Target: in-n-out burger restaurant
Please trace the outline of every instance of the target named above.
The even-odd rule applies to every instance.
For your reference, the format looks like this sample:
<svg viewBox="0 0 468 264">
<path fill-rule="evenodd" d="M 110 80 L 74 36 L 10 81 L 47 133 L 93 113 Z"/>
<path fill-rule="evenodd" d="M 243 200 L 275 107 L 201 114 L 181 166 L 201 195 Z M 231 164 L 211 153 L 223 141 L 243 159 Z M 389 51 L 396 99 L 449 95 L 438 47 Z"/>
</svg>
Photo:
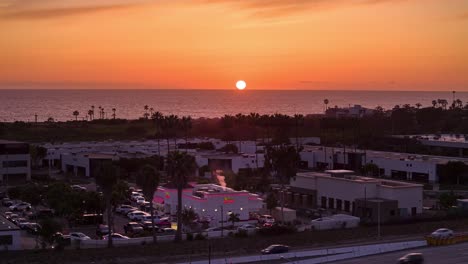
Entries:
<svg viewBox="0 0 468 264">
<path fill-rule="evenodd" d="M 258 195 L 250 193 L 246 191 L 236 191 L 232 189 L 213 184 L 200 184 L 198 185 L 187 185 L 182 194 L 182 205 L 186 208 L 191 208 L 197 213 L 200 218 L 211 219 L 211 225 L 216 225 L 222 220 L 227 221 L 230 213 L 238 213 L 240 221 L 249 220 L 249 212 L 258 212 L 262 207 L 263 201 Z M 156 207 L 164 212 L 172 215 L 176 214 L 177 206 L 177 189 L 167 184 L 166 186 L 158 187 L 153 200 Z"/>
</svg>

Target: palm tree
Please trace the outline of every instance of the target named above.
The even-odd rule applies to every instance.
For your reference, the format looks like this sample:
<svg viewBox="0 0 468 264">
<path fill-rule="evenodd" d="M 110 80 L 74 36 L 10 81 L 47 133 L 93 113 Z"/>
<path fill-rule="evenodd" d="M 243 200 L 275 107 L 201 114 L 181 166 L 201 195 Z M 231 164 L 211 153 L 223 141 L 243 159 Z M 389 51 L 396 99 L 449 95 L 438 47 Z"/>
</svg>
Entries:
<svg viewBox="0 0 468 264">
<path fill-rule="evenodd" d="M 180 119 L 180 124 L 182 129 L 184 133 L 186 149 L 187 152 L 188 142 L 188 134 L 192 127 L 192 118 L 189 116 L 183 116 L 181 120 Z"/>
<path fill-rule="evenodd" d="M 168 153 L 167 159 L 167 163 L 166 170 L 171 182 L 177 189 L 177 196 L 178 200 L 177 211 L 177 230 L 175 238 L 175 241 L 181 241 L 182 237 L 182 191 L 186 186 L 188 182 L 188 178 L 193 174 L 196 168 L 195 158 L 189 154 L 176 151 Z"/>
<path fill-rule="evenodd" d="M 150 117 L 153 115 L 154 109 L 152 106 L 151 108 L 149 108 L 150 113 Z"/>
<path fill-rule="evenodd" d="M 233 226 L 234 228 L 235 222 L 239 222 L 240 221 L 239 214 L 231 212 L 229 213 L 228 222 L 231 222 L 232 228 Z"/>
<path fill-rule="evenodd" d="M 438 102 L 437 100 L 432 100 L 433 109 L 434 108 L 437 106 Z"/>
<path fill-rule="evenodd" d="M 79 115 L 79 111 L 75 110 L 73 113 L 73 116 L 75 116 L 75 120 L 76 122 Z"/>
<path fill-rule="evenodd" d="M 101 106 L 97 107 L 99 108 L 99 115 L 100 119 L 104 118 L 102 116 L 102 107 Z"/>
<path fill-rule="evenodd" d="M 417 103 L 415 104 L 418 110 L 419 109 L 421 109 L 419 108 L 423 105 L 421 103 Z"/>
<path fill-rule="evenodd" d="M 90 122 L 93 118 L 94 112 L 94 111 L 90 109 L 89 111 L 88 109 L 88 114 Z"/>
<path fill-rule="evenodd" d="M 142 188 L 145 199 L 150 202 L 151 217 L 153 236 L 153 242 L 156 243 L 157 241 L 155 226 L 154 220 L 154 216 L 153 203 L 154 193 L 157 188 L 159 184 L 160 179 L 160 175 L 158 171 L 153 166 L 145 165 L 141 170 L 139 176 L 139 181 L 140 188 Z"/>
<path fill-rule="evenodd" d="M 115 121 L 116 117 L 116 108 L 112 108 L 112 112 L 113 112 L 112 116 Z"/>
<path fill-rule="evenodd" d="M 298 141 L 299 135 L 299 126 L 303 126 L 304 124 L 304 116 L 300 114 L 295 114 L 294 117 L 295 127 L 296 145 L 296 149 L 299 150 L 299 139 Z"/>
<path fill-rule="evenodd" d="M 260 115 L 257 113 L 250 113 L 250 115 L 248 117 L 249 122 L 252 127 L 251 132 L 252 130 L 252 139 L 254 140 L 255 144 L 255 151 L 256 163 L 256 167 L 258 170 L 258 158 L 257 133 L 257 128 L 259 124 L 260 119 Z"/>
<path fill-rule="evenodd" d="M 104 197 L 106 205 L 107 214 L 108 234 L 109 234 L 108 241 L 108 246 L 109 248 L 113 246 L 112 235 L 113 218 L 112 197 L 113 190 L 119 179 L 118 170 L 116 166 L 110 161 L 103 161 L 97 169 L 96 174 L 96 183 L 102 190 Z"/>
<path fill-rule="evenodd" d="M 328 99 L 324 99 L 325 108 L 325 112 L 328 108 L 329 100 Z"/>
<path fill-rule="evenodd" d="M 156 130 L 155 135 L 157 140 L 158 148 L 158 155 L 161 156 L 160 147 L 160 139 L 162 135 L 162 130 L 163 126 L 164 118 L 163 114 L 161 112 L 157 111 L 158 112 L 154 112 L 151 117 L 153 120 L 155 124 L 155 128 Z"/>
<path fill-rule="evenodd" d="M 144 116 L 145 119 L 148 119 L 149 115 L 148 112 L 149 106 L 147 105 L 145 105 L 144 108 L 145 111 Z"/>
<path fill-rule="evenodd" d="M 92 117 L 93 121 L 94 120 L 95 108 L 95 107 L 93 104 L 91 107 Z"/>
</svg>

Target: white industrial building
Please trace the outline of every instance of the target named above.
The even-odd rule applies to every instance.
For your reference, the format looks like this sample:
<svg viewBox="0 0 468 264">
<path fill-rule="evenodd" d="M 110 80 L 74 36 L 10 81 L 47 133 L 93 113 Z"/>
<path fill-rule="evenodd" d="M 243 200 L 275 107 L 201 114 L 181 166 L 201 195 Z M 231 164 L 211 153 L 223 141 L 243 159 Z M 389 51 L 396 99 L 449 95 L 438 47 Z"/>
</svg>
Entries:
<svg viewBox="0 0 468 264">
<path fill-rule="evenodd" d="M 21 230 L 15 225 L 3 216 L 0 216 L 0 251 L 19 250 L 23 249 L 22 248 L 21 241 Z"/>
<path fill-rule="evenodd" d="M 237 174 L 241 169 L 256 168 L 262 168 L 264 165 L 264 161 L 265 161 L 263 153 L 253 154 L 242 154 L 222 153 L 214 151 L 212 152 L 200 152 L 194 154 L 198 167 L 204 166 L 208 166 L 211 171 L 220 170 L 227 171 L 231 171 Z"/>
<path fill-rule="evenodd" d="M 460 157 L 468 157 L 468 135 L 458 134 L 446 134 L 434 135 L 431 134 L 427 135 L 394 136 L 396 137 L 403 138 L 409 137 L 418 140 L 422 144 L 434 148 L 438 148 L 450 150 L 455 153 Z"/>
<path fill-rule="evenodd" d="M 461 161 L 468 164 L 468 159 L 464 158 L 460 158 L 402 153 L 379 151 L 364 150 L 349 148 L 338 148 L 318 146 L 306 146 L 300 155 L 305 167 L 324 170 L 327 169 L 343 169 L 360 170 L 365 164 L 373 164 L 377 165 L 379 169 L 378 176 L 391 178 L 399 180 L 405 180 L 432 183 L 437 183 L 439 180 L 439 175 L 440 167 L 451 161 Z"/>
<path fill-rule="evenodd" d="M 189 208 L 194 210 L 200 218 L 209 219 L 211 220 L 212 225 L 218 225 L 222 218 L 225 223 L 231 213 L 238 214 L 241 221 L 245 221 L 249 220 L 249 212 L 258 212 L 262 207 L 263 201 L 258 195 L 250 193 L 246 191 L 236 191 L 230 188 L 212 184 L 200 184 L 193 186 L 189 185 L 183 190 L 182 199 L 182 207 Z M 177 211 L 177 189 L 172 186 L 168 185 L 157 188 L 154 197 L 155 206 L 164 212 L 174 215 Z"/>
<path fill-rule="evenodd" d="M 310 207 L 325 208 L 342 212 L 347 212 L 360 217 L 367 217 L 376 221 L 377 207 L 380 207 L 382 221 L 418 215 L 422 213 L 423 185 L 390 180 L 358 176 L 354 175 L 354 171 L 342 170 L 329 170 L 324 173 L 312 172 L 297 173 L 296 178 L 291 180 L 287 195 L 288 204 L 294 207 Z"/>
<path fill-rule="evenodd" d="M 29 150 L 29 144 L 15 141 L 0 140 L 0 181 L 6 184 L 16 184 L 23 183 L 31 179 L 31 158 Z"/>
</svg>

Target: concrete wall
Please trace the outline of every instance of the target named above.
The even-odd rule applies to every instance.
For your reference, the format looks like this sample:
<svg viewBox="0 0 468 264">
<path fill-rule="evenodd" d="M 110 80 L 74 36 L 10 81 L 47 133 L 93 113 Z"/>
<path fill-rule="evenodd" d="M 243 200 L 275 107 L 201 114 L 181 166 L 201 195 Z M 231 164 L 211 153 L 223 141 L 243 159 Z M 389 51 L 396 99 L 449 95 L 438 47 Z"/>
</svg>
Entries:
<svg viewBox="0 0 468 264">
<path fill-rule="evenodd" d="M 0 155 L 0 175 L 9 174 L 25 174 L 28 181 L 31 179 L 31 159 L 30 154 L 10 154 L 8 155 Z M 3 162 L 6 161 L 26 161 L 27 165 L 28 166 L 22 167 L 3 167 Z M 0 181 L 2 180 L 0 176 Z M 12 180 L 14 179 L 10 179 L 8 180 Z"/>
<path fill-rule="evenodd" d="M 12 244 L 10 245 L 0 245 L 0 251 L 7 250 L 20 250 L 22 249 L 21 240 L 21 231 L 18 229 L 19 230 L 0 231 L 0 236 L 12 236 Z"/>
</svg>

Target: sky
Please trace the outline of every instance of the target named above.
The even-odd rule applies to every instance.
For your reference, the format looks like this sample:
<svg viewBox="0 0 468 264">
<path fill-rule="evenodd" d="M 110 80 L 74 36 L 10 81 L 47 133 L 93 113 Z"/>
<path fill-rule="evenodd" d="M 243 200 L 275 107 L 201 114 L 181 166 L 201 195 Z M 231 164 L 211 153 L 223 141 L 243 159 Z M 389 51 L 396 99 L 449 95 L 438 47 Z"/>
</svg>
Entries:
<svg viewBox="0 0 468 264">
<path fill-rule="evenodd" d="M 447 90 L 468 91 L 468 0 L 0 0 L 0 88 L 136 88 L 185 89 L 235 89 L 236 80 L 246 80 L 248 89 L 383 90 Z"/>
</svg>

